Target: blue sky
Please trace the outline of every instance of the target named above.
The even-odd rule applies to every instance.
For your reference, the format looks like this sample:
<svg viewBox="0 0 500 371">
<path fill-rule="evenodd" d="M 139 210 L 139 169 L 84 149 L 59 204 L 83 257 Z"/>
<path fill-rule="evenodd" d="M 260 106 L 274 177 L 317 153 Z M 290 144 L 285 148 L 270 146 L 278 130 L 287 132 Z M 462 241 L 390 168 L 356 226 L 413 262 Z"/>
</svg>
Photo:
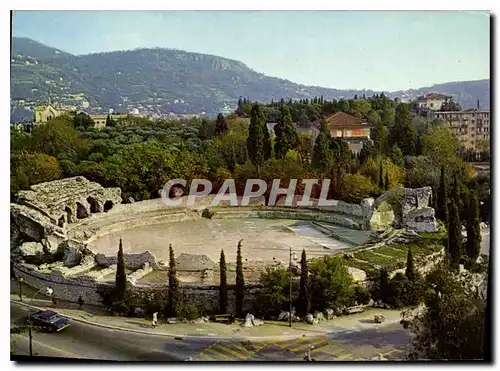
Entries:
<svg viewBox="0 0 500 371">
<path fill-rule="evenodd" d="M 267 75 L 285 78 L 298 83 L 343 89 L 350 88 L 388 90 L 416 88 L 444 82 L 481 79 L 490 77 L 490 20 L 486 12 L 449 12 L 323 11 L 97 11 L 21 11 L 14 13 L 13 36 L 26 37 L 74 54 L 131 49 L 142 47 L 165 47 L 216 55 L 242 61 L 251 68 Z"/>
</svg>

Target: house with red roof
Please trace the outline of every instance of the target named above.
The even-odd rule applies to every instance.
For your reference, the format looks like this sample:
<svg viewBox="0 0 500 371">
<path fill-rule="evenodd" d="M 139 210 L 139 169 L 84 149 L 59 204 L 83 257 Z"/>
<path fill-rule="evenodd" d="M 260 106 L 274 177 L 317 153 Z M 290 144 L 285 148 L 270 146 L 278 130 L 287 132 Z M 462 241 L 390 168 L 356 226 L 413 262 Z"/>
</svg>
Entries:
<svg viewBox="0 0 500 371">
<path fill-rule="evenodd" d="M 348 144 L 351 151 L 355 153 L 359 153 L 363 147 L 363 143 L 367 141 L 371 141 L 371 125 L 365 120 L 343 112 L 338 112 L 329 116 L 324 119 L 328 126 L 330 133 L 333 138 L 341 138 Z M 321 120 L 318 120 L 312 123 L 312 135 L 313 145 L 319 133 Z"/>
</svg>

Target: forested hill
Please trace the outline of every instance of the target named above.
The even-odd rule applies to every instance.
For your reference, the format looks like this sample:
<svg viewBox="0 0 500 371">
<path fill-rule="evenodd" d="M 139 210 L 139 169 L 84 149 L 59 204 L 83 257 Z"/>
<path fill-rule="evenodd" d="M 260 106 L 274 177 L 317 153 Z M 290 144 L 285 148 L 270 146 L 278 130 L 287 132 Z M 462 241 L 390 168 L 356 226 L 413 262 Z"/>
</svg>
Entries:
<svg viewBox="0 0 500 371">
<path fill-rule="evenodd" d="M 47 103 L 49 94 L 52 100 L 64 104 L 77 106 L 87 101 L 91 109 L 99 107 L 125 111 L 135 108 L 152 113 L 199 113 L 204 111 L 212 115 L 222 110 L 234 108 L 239 97 L 244 96 L 252 100 L 263 101 L 292 98 L 300 99 L 323 95 L 325 99 L 339 99 L 365 95 L 370 96 L 377 92 L 370 90 L 342 90 L 300 85 L 287 80 L 267 76 L 253 70 L 241 62 L 216 56 L 169 49 L 142 49 L 75 56 L 26 38 L 13 38 L 11 64 L 11 98 L 15 101 L 22 100 L 32 103 Z M 463 82 L 451 87 L 449 93 L 468 91 L 467 86 L 470 82 Z M 480 87 L 466 100 L 484 99 L 485 94 Z"/>
</svg>

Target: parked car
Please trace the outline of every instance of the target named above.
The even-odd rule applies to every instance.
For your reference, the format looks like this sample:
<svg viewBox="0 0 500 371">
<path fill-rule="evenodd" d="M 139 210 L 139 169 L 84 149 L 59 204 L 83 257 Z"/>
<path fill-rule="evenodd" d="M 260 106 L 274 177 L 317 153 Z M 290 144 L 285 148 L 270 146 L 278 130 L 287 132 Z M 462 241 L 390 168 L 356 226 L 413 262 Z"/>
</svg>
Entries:
<svg viewBox="0 0 500 371">
<path fill-rule="evenodd" d="M 50 310 L 44 310 L 40 311 L 31 316 L 31 322 L 33 326 L 37 326 L 42 328 L 47 331 L 52 332 L 58 332 L 68 327 L 69 325 L 69 320 L 55 312 Z"/>
</svg>

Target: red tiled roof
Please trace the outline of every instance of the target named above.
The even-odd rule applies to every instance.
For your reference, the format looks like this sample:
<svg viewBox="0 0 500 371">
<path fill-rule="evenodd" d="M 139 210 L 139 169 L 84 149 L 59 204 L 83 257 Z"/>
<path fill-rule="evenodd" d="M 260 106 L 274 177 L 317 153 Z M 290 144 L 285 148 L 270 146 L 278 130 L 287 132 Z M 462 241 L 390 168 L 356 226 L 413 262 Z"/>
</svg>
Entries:
<svg viewBox="0 0 500 371">
<path fill-rule="evenodd" d="M 350 128 L 354 127 L 358 128 L 363 127 L 369 127 L 370 125 L 364 120 L 349 114 L 342 112 L 338 112 L 334 114 L 325 118 L 327 123 L 330 128 L 334 127 L 339 128 Z M 314 122 L 314 125 L 319 126 L 322 120 L 318 120 Z"/>
</svg>

